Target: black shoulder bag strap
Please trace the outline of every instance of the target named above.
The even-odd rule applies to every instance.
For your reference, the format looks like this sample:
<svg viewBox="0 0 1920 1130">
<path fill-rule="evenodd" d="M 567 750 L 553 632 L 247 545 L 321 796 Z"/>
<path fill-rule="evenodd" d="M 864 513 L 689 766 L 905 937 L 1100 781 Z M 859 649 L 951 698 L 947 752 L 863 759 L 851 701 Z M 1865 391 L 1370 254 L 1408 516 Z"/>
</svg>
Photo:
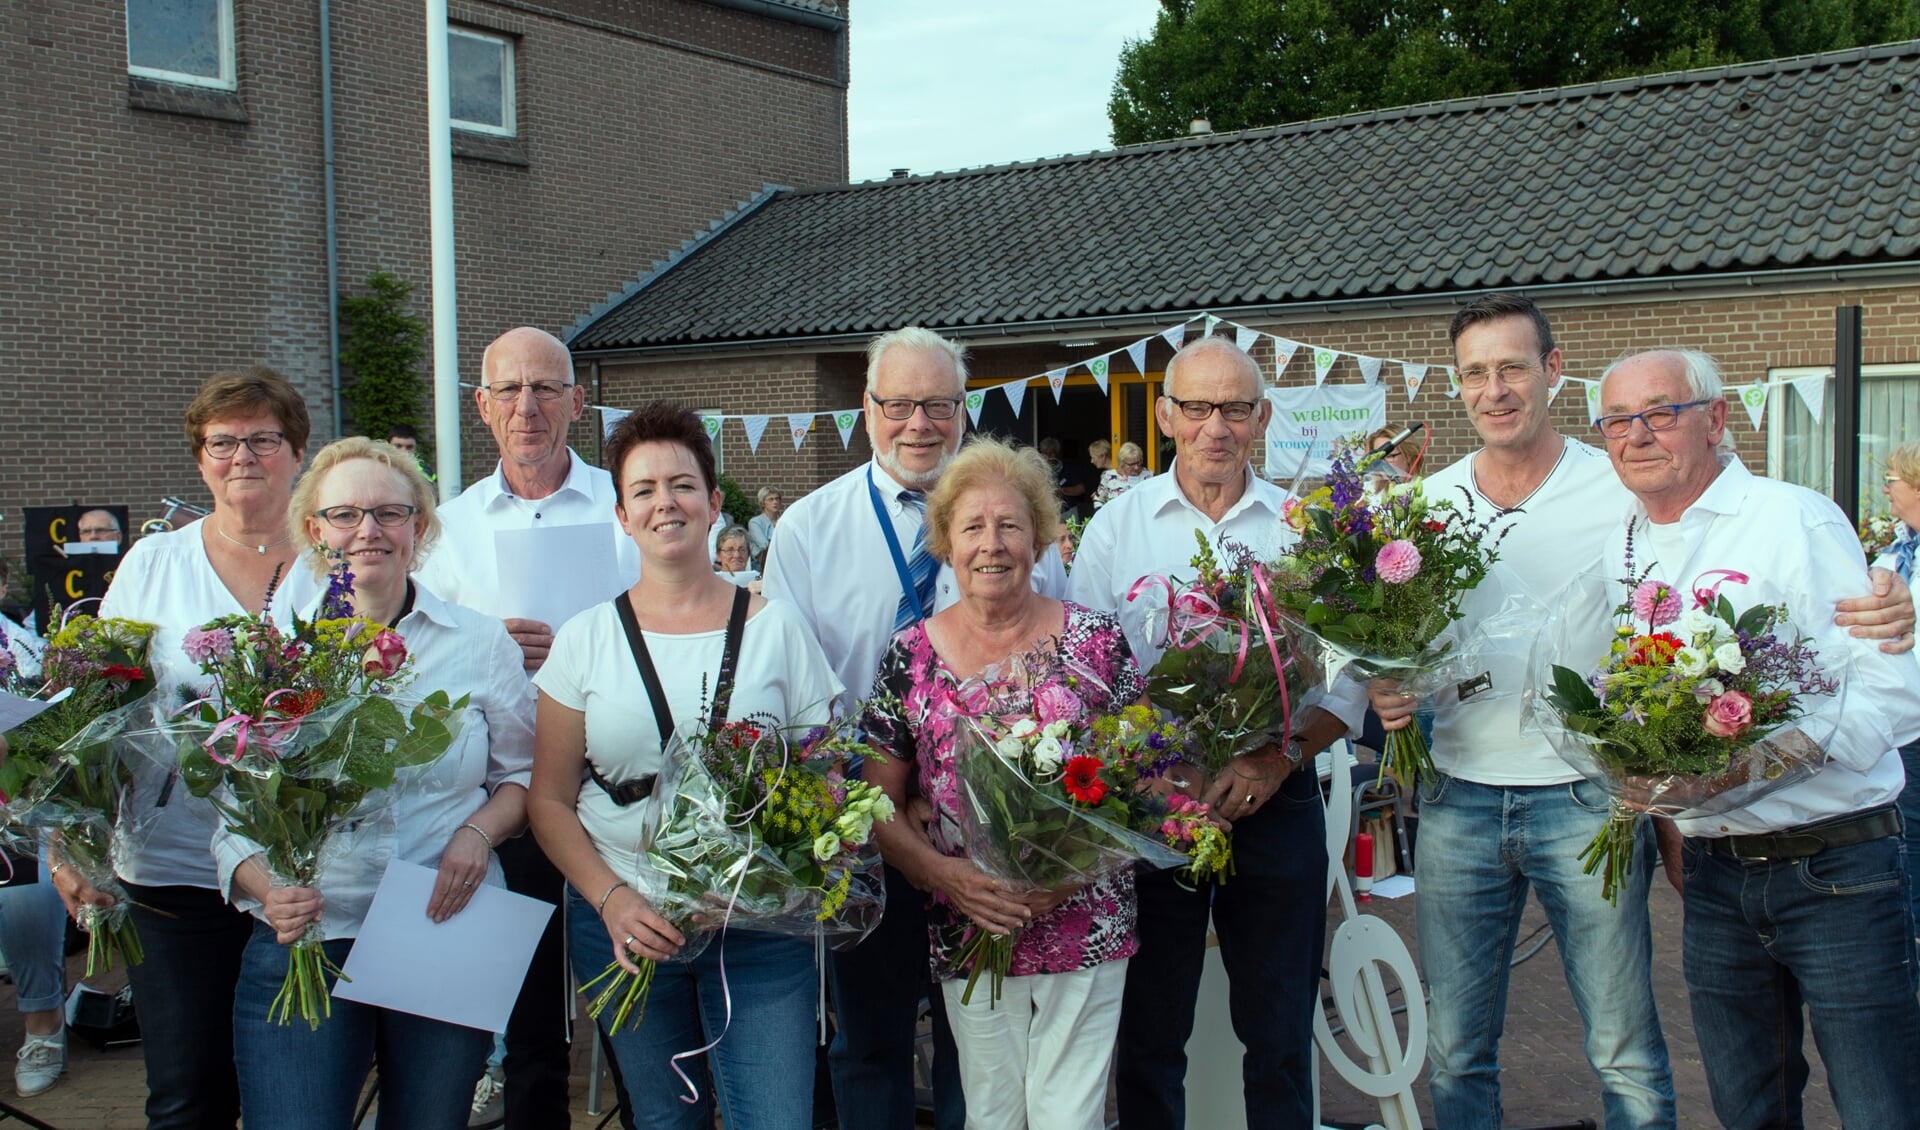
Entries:
<svg viewBox="0 0 1920 1130">
<path fill-rule="evenodd" d="M 648 650 L 628 593 L 623 592 L 613 600 L 636 665 L 646 689 L 658 726 L 663 750 L 669 745 L 675 725 L 664 689 Z M 710 719 L 714 723 L 724 721 L 729 707 L 737 662 L 751 595 L 744 587 L 736 591 L 729 618 Z M 589 777 L 618 805 L 624 807 L 646 798 L 652 793 L 657 777 L 650 775 L 618 785 L 611 783 L 588 762 Z"/>
</svg>

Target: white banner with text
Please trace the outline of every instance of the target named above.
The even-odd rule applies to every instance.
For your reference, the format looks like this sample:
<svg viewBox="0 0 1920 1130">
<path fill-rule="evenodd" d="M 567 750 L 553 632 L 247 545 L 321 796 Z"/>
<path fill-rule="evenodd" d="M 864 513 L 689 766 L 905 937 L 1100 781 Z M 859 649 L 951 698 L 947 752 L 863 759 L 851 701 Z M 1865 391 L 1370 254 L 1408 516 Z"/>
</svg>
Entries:
<svg viewBox="0 0 1920 1130">
<path fill-rule="evenodd" d="M 1266 433 L 1265 470 L 1267 477 L 1284 483 L 1292 480 L 1299 471 L 1303 455 L 1308 458 L 1307 474 L 1320 477 L 1330 470 L 1332 443 L 1337 438 L 1370 432 L 1387 425 L 1385 384 L 1362 385 L 1324 384 L 1312 386 L 1268 389 L 1265 394 L 1273 406 L 1273 416 Z"/>
</svg>

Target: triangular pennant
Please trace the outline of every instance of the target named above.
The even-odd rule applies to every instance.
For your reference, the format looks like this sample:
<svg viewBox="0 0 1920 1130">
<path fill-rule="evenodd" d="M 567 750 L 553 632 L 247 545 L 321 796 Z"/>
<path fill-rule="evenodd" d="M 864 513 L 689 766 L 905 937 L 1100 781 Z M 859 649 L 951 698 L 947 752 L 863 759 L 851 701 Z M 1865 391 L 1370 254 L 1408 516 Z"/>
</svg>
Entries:
<svg viewBox="0 0 1920 1130">
<path fill-rule="evenodd" d="M 1460 394 L 1460 387 L 1456 368 L 1452 366 L 1444 366 L 1448 381 L 1448 389 L 1444 395 L 1450 399 L 1458 398 Z"/>
<path fill-rule="evenodd" d="M 973 428 L 978 429 L 979 425 L 980 414 L 984 406 L 985 390 L 981 389 L 968 390 L 965 400 L 966 406 Z"/>
<path fill-rule="evenodd" d="M 1401 362 L 1403 380 L 1408 401 L 1413 401 L 1422 386 L 1428 366 L 1420 364 Z"/>
<path fill-rule="evenodd" d="M 1830 373 L 1823 373 L 1817 375 L 1793 379 L 1788 382 L 1799 396 L 1816 425 L 1823 419 L 1826 382 Z"/>
<path fill-rule="evenodd" d="M 1016 420 L 1020 414 L 1025 394 L 1030 378 L 1006 383 L 999 387 L 1006 396 Z"/>
<path fill-rule="evenodd" d="M 1108 394 L 1108 386 L 1110 362 L 1110 355 L 1094 358 L 1087 362 L 1086 366 L 1103 395 Z"/>
<path fill-rule="evenodd" d="M 1129 345 L 1126 350 L 1136 369 L 1143 377 L 1147 372 L 1145 365 L 1146 353 L 1150 339 L 1141 339 Z"/>
<path fill-rule="evenodd" d="M 795 450 L 799 451 L 811 427 L 815 413 L 792 413 L 788 415 Z"/>
<path fill-rule="evenodd" d="M 1235 326 L 1235 338 L 1236 344 L 1243 352 L 1250 351 L 1260 336 L 1260 332 L 1244 326 Z"/>
<path fill-rule="evenodd" d="M 1553 402 L 1569 379 L 1563 374 L 1559 380 L 1549 387 L 1548 392 L 1549 403 Z"/>
<path fill-rule="evenodd" d="M 1057 406 L 1061 401 L 1066 374 L 1065 369 L 1057 369 L 1047 372 L 1046 378 L 1054 396 Z"/>
<path fill-rule="evenodd" d="M 1186 327 L 1183 323 L 1167 329 L 1160 335 L 1176 353 L 1185 342 Z"/>
<path fill-rule="evenodd" d="M 1290 362 L 1291 358 L 1300 347 L 1300 343 L 1281 337 L 1273 337 L 1275 353 L 1274 366 L 1274 379 L 1276 384 L 1280 383 L 1281 377 L 1284 370 Z"/>
<path fill-rule="evenodd" d="M 1600 413 L 1600 387 L 1598 382 L 1585 382 L 1585 397 L 1590 424 L 1597 420 Z"/>
<path fill-rule="evenodd" d="M 1747 412 L 1753 429 L 1757 431 L 1761 428 L 1768 398 L 1768 389 L 1766 385 L 1758 384 L 1728 388 L 1727 392 L 1735 395 Z"/>
<path fill-rule="evenodd" d="M 701 415 L 703 426 L 710 441 L 717 442 L 721 432 L 724 416 L 716 415 Z"/>
<path fill-rule="evenodd" d="M 1315 347 L 1313 351 L 1313 358 L 1315 370 L 1315 382 L 1317 386 L 1323 384 L 1329 371 L 1336 361 L 1339 355 L 1337 351 L 1323 348 Z"/>
<path fill-rule="evenodd" d="M 1222 321 L 1218 317 L 1210 314 L 1205 316 L 1203 336 L 1211 336 L 1215 328 Z"/>
<path fill-rule="evenodd" d="M 609 435 L 618 422 L 630 414 L 629 410 L 625 410 L 605 407 L 599 407 L 603 437 Z"/>
<path fill-rule="evenodd" d="M 1382 359 L 1363 355 L 1356 355 L 1355 360 L 1367 385 L 1373 385 L 1378 383 L 1379 373 L 1383 364 Z"/>
<path fill-rule="evenodd" d="M 856 423 L 860 416 L 860 410 L 844 410 L 835 414 L 834 418 L 843 446 L 843 451 L 850 447 L 850 437 Z"/>
<path fill-rule="evenodd" d="M 757 454 L 758 445 L 771 419 L 771 415 L 742 415 L 741 420 L 747 435 L 751 452 Z"/>
</svg>

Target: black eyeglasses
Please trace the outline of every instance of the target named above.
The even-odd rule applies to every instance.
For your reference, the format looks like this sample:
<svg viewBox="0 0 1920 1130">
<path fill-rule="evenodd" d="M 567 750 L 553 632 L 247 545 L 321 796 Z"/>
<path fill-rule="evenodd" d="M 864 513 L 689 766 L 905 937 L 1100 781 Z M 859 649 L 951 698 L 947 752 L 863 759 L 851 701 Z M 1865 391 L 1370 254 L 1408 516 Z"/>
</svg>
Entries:
<svg viewBox="0 0 1920 1130">
<path fill-rule="evenodd" d="M 882 415 L 887 419 L 901 421 L 910 419 L 916 409 L 923 410 L 930 420 L 947 420 L 955 416 L 961 403 L 959 398 L 930 398 L 926 399 L 892 398 L 880 398 L 869 393 L 869 399 L 880 408 Z"/>
<path fill-rule="evenodd" d="M 1457 379 L 1461 387 L 1474 390 L 1484 387 L 1493 376 L 1497 375 L 1504 384 L 1512 385 L 1528 379 L 1543 371 L 1543 365 L 1517 362 L 1508 362 L 1491 369 L 1479 366 L 1457 371 Z M 1547 354 L 1540 354 L 1540 361 L 1544 362 Z"/>
<path fill-rule="evenodd" d="M 246 437 L 236 437 L 220 434 L 204 437 L 201 441 L 201 449 L 215 459 L 228 459 L 235 455 L 242 443 L 256 456 L 265 457 L 278 452 L 286 439 L 284 433 L 276 431 L 254 432 Z"/>
<path fill-rule="evenodd" d="M 414 505 L 396 504 L 385 504 L 371 508 L 362 508 L 349 505 L 341 505 L 316 511 L 315 516 L 320 518 L 336 529 L 345 530 L 357 529 L 367 515 L 371 514 L 377 524 L 384 527 L 396 527 L 406 523 L 419 511 Z"/>
<path fill-rule="evenodd" d="M 1204 400 L 1183 400 L 1167 396 L 1185 418 L 1195 421 L 1205 421 L 1217 410 L 1226 421 L 1237 423 L 1250 419 L 1257 406 L 1257 402 L 1245 401 L 1234 401 L 1216 402 Z"/>
<path fill-rule="evenodd" d="M 1611 439 L 1624 438 L 1630 434 L 1634 420 L 1643 421 L 1649 430 L 1658 432 L 1670 429 L 1677 425 L 1681 410 L 1711 404 L 1709 399 L 1678 404 L 1657 406 L 1638 413 L 1601 416 L 1594 421 L 1594 427 L 1604 436 Z"/>
<path fill-rule="evenodd" d="M 524 390 L 531 390 L 536 400 L 550 402 L 558 399 L 569 389 L 575 387 L 573 383 L 539 381 L 528 383 L 495 383 L 487 386 L 486 391 L 493 400 L 504 403 L 516 403 Z"/>
</svg>

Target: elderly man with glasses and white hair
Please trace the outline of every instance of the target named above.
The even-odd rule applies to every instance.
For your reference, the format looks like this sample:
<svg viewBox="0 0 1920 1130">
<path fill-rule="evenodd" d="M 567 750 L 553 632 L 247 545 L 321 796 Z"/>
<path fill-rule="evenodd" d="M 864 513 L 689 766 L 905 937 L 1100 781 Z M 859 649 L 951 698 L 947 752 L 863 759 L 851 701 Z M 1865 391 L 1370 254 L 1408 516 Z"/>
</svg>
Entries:
<svg viewBox="0 0 1920 1130">
<path fill-rule="evenodd" d="M 962 346 L 922 327 L 907 327 L 877 337 L 868 345 L 865 417 L 873 458 L 792 504 L 781 519 L 767 555 L 763 591 L 769 599 L 792 601 L 811 627 L 852 700 L 873 686 L 881 658 L 895 634 L 959 600 L 952 567 L 935 560 L 925 546 L 925 498 L 944 473 L 963 439 L 967 370 Z M 940 993 L 931 989 L 923 895 L 889 866 L 887 912 L 873 934 L 852 951 L 830 954 L 829 973 L 838 1028 L 830 1052 L 834 1091 L 842 1130 L 890 1130 L 914 1124 L 913 1048 L 918 1001 L 925 997 L 933 1008 L 935 1121 L 940 1130 L 960 1130 L 965 1118 L 957 1065 Z M 1042 596 L 1064 596 L 1066 573 L 1056 551 L 1050 551 L 1033 569 L 1031 584 Z"/>
</svg>

